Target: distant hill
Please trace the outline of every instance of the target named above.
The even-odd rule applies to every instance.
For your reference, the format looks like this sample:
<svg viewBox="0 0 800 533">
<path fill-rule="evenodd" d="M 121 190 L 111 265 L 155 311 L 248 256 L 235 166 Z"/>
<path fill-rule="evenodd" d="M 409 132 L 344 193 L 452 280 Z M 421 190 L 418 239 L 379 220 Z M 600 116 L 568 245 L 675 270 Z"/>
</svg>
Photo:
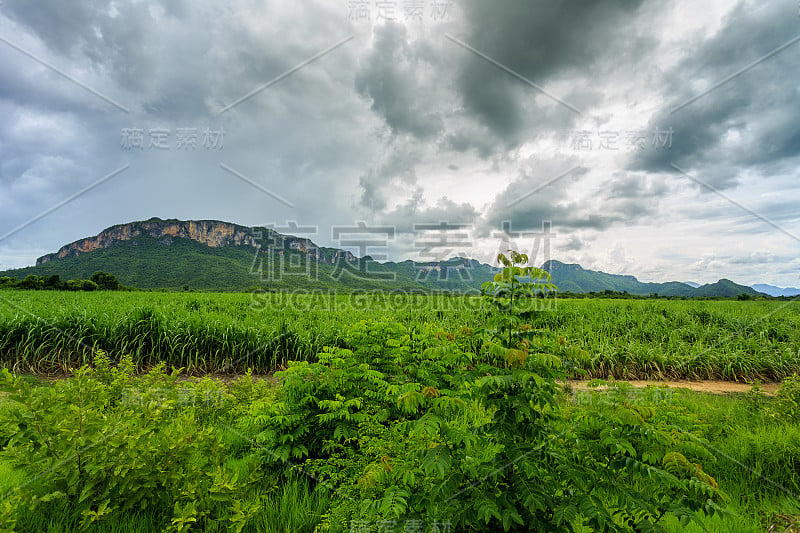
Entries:
<svg viewBox="0 0 800 533">
<path fill-rule="evenodd" d="M 771 285 L 765 284 L 755 284 L 751 286 L 755 290 L 767 294 L 771 296 L 780 296 L 791 297 L 800 295 L 800 288 L 783 288 Z"/>
<path fill-rule="evenodd" d="M 113 226 L 94 236 L 69 243 L 56 252 L 39 258 L 35 266 L 0 272 L 0 277 L 7 276 L 22 279 L 28 275 L 44 276 L 57 274 L 64 280 L 89 278 L 96 270 L 112 273 L 125 285 L 139 288 L 176 290 L 187 287 L 204 290 L 238 291 L 256 287 L 272 290 L 386 290 L 419 291 L 442 290 L 474 293 L 499 270 L 470 258 L 454 258 L 438 262 L 377 262 L 368 257 L 359 258 L 344 250 L 319 246 L 308 239 L 279 233 L 269 228 L 252 228 L 215 220 L 187 221 L 154 219 Z M 756 290 L 725 280 L 695 288 L 682 282 L 642 283 L 632 276 L 608 274 L 553 260 L 542 265 L 562 292 L 581 293 L 611 291 L 640 295 L 734 297 L 743 294 L 758 295 Z"/>
<path fill-rule="evenodd" d="M 737 284 L 730 280 L 726 279 L 722 279 L 715 283 L 703 285 L 695 289 L 697 296 L 706 297 L 734 297 L 743 294 L 754 296 L 760 293 L 750 287 Z"/>
<path fill-rule="evenodd" d="M 57 252 L 38 258 L 36 266 L 0 272 L 0 276 L 9 276 L 21 279 L 30 274 L 41 276 L 57 274 L 63 279 L 86 279 L 98 270 L 112 273 L 125 285 L 141 288 L 174 290 L 186 287 L 205 290 L 244 290 L 255 286 L 269 290 L 315 289 L 326 290 L 450 290 L 464 292 L 475 291 L 496 272 L 494 268 L 471 259 L 455 258 L 441 262 L 421 263 L 409 261 L 380 263 L 367 258 L 358 258 L 348 251 L 318 246 L 308 239 L 279 233 L 268 228 L 251 228 L 215 220 L 195 221 L 153 219 L 114 226 L 93 237 L 82 239 L 66 245 Z"/>
<path fill-rule="evenodd" d="M 638 281 L 633 275 L 618 275 L 585 269 L 577 264 L 567 264 L 554 260 L 545 263 L 542 268 L 550 272 L 554 282 L 562 292 L 585 293 L 606 291 L 627 292 L 631 294 L 641 295 L 658 294 L 664 296 L 704 297 L 733 297 L 743 294 L 755 296 L 759 293 L 750 287 L 736 284 L 728 280 L 721 280 L 716 283 L 693 287 L 689 284 L 675 281 L 663 283 L 646 283 Z"/>
</svg>

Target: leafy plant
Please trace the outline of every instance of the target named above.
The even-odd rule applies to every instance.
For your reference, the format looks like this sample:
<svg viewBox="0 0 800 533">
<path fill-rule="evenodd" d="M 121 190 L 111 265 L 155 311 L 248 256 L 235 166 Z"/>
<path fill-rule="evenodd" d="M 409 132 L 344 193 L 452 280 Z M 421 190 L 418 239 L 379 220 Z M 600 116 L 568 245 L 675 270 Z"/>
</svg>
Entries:
<svg viewBox="0 0 800 533">
<path fill-rule="evenodd" d="M 521 349 L 526 352 L 533 332 L 531 327 L 522 323 L 524 319 L 534 318 L 538 311 L 537 307 L 549 291 L 556 291 L 556 286 L 548 281 L 552 280 L 550 273 L 541 269 L 523 265 L 528 263 L 528 256 L 509 249 L 508 257 L 502 253 L 498 254 L 497 259 L 504 267 L 493 280 L 482 284 L 481 294 L 500 312 L 491 316 L 484 331 L 490 342 L 496 342 L 508 349 Z M 520 358 L 524 356 L 515 352 L 507 357 L 516 357 L 515 362 L 524 363 Z"/>
<path fill-rule="evenodd" d="M 531 356 L 531 330 L 522 324 L 522 306 L 514 306 L 522 291 L 530 296 L 530 288 L 523 289 L 518 276 L 538 273 L 518 266 L 528 258 L 512 252 L 497 280 L 485 286 L 484 292 L 502 316 L 491 318 L 483 350 L 489 355 L 468 372 L 462 388 L 425 406 L 416 406 L 417 417 L 402 424 L 410 442 L 418 445 L 387 469 L 379 470 L 376 479 L 383 488 L 383 497 L 364 500 L 362 511 L 370 520 L 406 519 L 437 520 L 445 516 L 455 528 L 470 530 L 483 529 L 572 531 L 578 524 L 600 531 L 654 530 L 667 513 L 679 517 L 682 523 L 698 519 L 697 511 L 713 514 L 721 509 L 716 502 L 723 498 L 714 479 L 688 457 L 710 458 L 699 436 L 680 434 L 676 426 L 657 418 L 652 408 L 624 405 L 619 409 L 604 408 L 584 411 L 568 419 L 560 406 L 560 389 L 555 380 L 564 376 L 558 357 L 540 351 Z M 447 410 L 450 404 L 467 399 L 474 401 L 493 414 L 489 422 L 476 427 L 458 428 L 448 423 Z"/>
<path fill-rule="evenodd" d="M 3 369 L 1 387 L 10 406 L 0 412 L 0 424 L 12 434 L 1 457 L 23 471 L 30 482 L 16 486 L 7 496 L 12 505 L 4 511 L 4 520 L 22 524 L 26 515 L 36 515 L 57 508 L 76 518 L 82 530 L 111 516 L 138 511 L 153 511 L 171 518 L 171 529 L 178 531 L 227 519 L 218 513 L 221 505 L 230 504 L 242 481 L 224 467 L 225 452 L 217 429 L 201 424 L 203 417 L 195 395 L 187 395 L 184 391 L 205 392 L 211 385 L 186 383 L 177 386 L 178 369 L 166 375 L 161 364 L 140 379 L 131 375 L 133 364 L 128 358 L 114 368 L 104 353 L 97 353 L 95 368 L 85 366 L 74 371 L 74 377 L 47 387 L 37 386 Z"/>
<path fill-rule="evenodd" d="M 256 443 L 265 447 L 264 460 L 268 463 L 324 458 L 339 446 L 356 445 L 361 426 L 369 421 L 388 425 L 412 415 L 422 406 L 432 401 L 449 382 L 448 371 L 454 365 L 471 361 L 472 357 L 451 343 L 444 349 L 441 340 L 429 334 L 414 338 L 405 327 L 395 321 L 381 322 L 361 322 L 354 325 L 346 335 L 346 341 L 352 348 L 327 347 L 317 356 L 318 362 L 291 361 L 286 370 L 275 374 L 282 382 L 276 398 L 252 403 L 249 415 L 242 420 L 241 427 L 255 436 Z"/>
</svg>

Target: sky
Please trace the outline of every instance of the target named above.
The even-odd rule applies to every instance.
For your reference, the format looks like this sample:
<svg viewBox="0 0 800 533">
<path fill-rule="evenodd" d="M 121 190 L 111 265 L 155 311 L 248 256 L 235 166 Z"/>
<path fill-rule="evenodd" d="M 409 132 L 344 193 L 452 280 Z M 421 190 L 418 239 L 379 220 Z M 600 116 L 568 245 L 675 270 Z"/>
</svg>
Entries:
<svg viewBox="0 0 800 533">
<path fill-rule="evenodd" d="M 464 254 L 487 262 L 509 246 L 528 253 L 535 264 L 552 259 L 649 281 L 737 282 L 800 286 L 800 9 L 797 0 L 751 1 L 683 0 L 612 0 L 591 3 L 580 0 L 338 0 L 334 1 L 86 0 L 2 0 L 0 18 L 0 270 L 30 265 L 40 256 L 113 225 L 152 218 L 215 219 L 250 226 L 267 226 L 377 259 L 429 261 Z"/>
</svg>

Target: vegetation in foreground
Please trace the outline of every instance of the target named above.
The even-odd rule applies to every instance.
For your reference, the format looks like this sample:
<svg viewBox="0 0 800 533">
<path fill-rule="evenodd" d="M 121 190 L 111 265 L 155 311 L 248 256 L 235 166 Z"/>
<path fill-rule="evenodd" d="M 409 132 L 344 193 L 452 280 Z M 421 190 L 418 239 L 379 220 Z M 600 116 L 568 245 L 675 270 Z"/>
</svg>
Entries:
<svg viewBox="0 0 800 533">
<path fill-rule="evenodd" d="M 795 520 L 798 490 L 798 379 L 788 379 L 776 401 L 756 395 L 722 405 L 701 397 L 650 389 L 637 394 L 612 382 L 610 391 L 564 395 L 555 380 L 565 376 L 562 339 L 534 330 L 521 306 L 530 287 L 518 285 L 520 257 L 512 256 L 503 274 L 485 289 L 486 297 L 497 310 L 481 329 L 411 331 L 395 320 L 356 323 L 343 334 L 348 348 L 329 346 L 313 361 L 291 362 L 277 388 L 248 378 L 226 387 L 212 381 L 182 382 L 159 367 L 136 379 L 130 357 L 115 366 L 101 353 L 92 368 L 78 369 L 74 378 L 43 388 L 4 371 L 5 404 L 0 412 L 4 497 L 0 513 L 6 530 L 92 530 L 375 531 L 390 525 L 436 531 L 633 531 L 705 529 L 756 531 L 768 521 Z M 476 337 L 481 340 L 479 352 L 468 351 Z"/>
<path fill-rule="evenodd" d="M 280 386 L 246 377 L 226 386 L 213 380 L 182 381 L 158 368 L 141 377 L 131 377 L 125 365 L 108 367 L 101 357 L 96 368 L 77 371 L 75 377 L 49 384 L 6 374 L 2 388 L 9 394 L 0 399 L 0 491 L 3 495 L 0 531 L 51 531 L 143 532 L 167 530 L 250 531 L 349 531 L 365 525 L 375 531 L 380 520 L 359 514 L 363 501 L 389 509 L 387 523 L 405 524 L 428 495 L 420 486 L 406 497 L 390 490 L 393 472 L 422 483 L 457 469 L 469 470 L 517 443 L 497 441 L 491 447 L 467 446 L 463 455 L 444 460 L 440 430 L 445 424 L 455 432 L 477 433 L 496 417 L 474 398 L 445 412 L 433 434 L 421 432 L 432 416 L 424 405 L 400 418 L 417 430 L 406 435 L 399 419 L 376 420 L 370 395 L 333 368 L 318 362 L 320 372 L 334 372 L 325 382 L 314 385 L 316 398 L 295 414 L 304 422 L 312 421 L 314 430 L 269 434 L 265 429 L 287 427 L 292 417 L 285 413 L 298 386 L 291 376 Z M 774 531 L 791 531 L 800 518 L 796 495 L 800 492 L 800 380 L 787 380 L 777 398 L 756 393 L 721 396 L 662 388 L 637 389 L 609 381 L 607 390 L 573 391 L 559 396 L 553 412 L 566 432 L 546 444 L 547 452 L 573 456 L 576 435 L 585 434 L 589 420 L 601 434 L 612 467 L 634 452 L 638 458 L 664 451 L 626 433 L 653 432 L 670 443 L 672 431 L 685 436 L 680 445 L 691 449 L 655 466 L 663 476 L 685 473 L 694 454 L 701 454 L 705 481 L 713 480 L 723 513 L 697 514 L 698 523 L 686 525 L 668 512 L 658 523 L 666 531 Z M 530 485 L 508 486 L 523 465 L 542 459 L 536 451 L 506 470 L 467 489 L 471 497 L 453 499 L 463 505 L 477 498 L 505 505 L 531 495 Z M 561 530 L 588 531 L 600 529 L 578 527 L 594 509 L 566 507 Z M 488 520 L 452 527 L 449 531 L 501 530 L 504 507 L 498 506 L 500 520 L 489 510 Z M 608 482 L 631 480 L 624 475 L 607 480 L 594 501 L 616 501 L 614 490 L 608 492 Z M 277 458 L 287 449 L 273 443 L 283 437 L 292 450 L 309 449 L 283 461 Z M 659 476 L 640 480 L 640 490 L 652 491 Z M 413 395 L 386 401 L 400 411 Z M 324 390 L 338 391 L 341 399 L 321 400 Z M 519 525 L 512 520 L 509 530 L 527 530 L 532 524 Z M 436 517 L 443 527 L 450 518 L 442 514 Z M 631 530 L 617 523 L 608 530 Z M 346 404 L 349 415 L 342 415 L 341 404 Z M 603 468 L 591 479 L 604 478 Z M 435 400 L 420 391 L 425 402 Z"/>
</svg>

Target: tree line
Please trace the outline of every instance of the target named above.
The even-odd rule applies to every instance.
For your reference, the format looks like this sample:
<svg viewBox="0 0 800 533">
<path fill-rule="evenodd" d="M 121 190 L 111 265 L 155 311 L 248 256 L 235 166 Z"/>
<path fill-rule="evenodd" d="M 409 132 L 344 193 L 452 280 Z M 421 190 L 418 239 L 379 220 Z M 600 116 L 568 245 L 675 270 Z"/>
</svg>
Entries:
<svg viewBox="0 0 800 533">
<path fill-rule="evenodd" d="M 21 280 L 8 276 L 0 277 L 0 289 L 44 290 L 79 291 L 111 290 L 116 291 L 132 289 L 121 284 L 114 275 L 97 270 L 89 279 L 82 279 L 62 280 L 58 274 L 44 276 L 30 275 Z"/>
</svg>

